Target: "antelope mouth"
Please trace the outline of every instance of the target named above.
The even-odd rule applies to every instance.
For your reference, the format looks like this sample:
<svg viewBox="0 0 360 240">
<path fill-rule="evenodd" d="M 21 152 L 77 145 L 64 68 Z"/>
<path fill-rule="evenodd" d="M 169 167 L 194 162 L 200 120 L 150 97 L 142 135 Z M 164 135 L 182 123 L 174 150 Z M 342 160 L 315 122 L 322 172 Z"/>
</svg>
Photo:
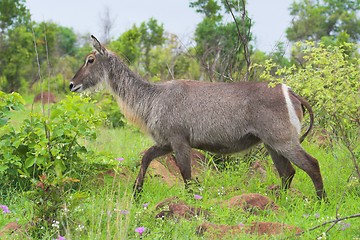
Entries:
<svg viewBox="0 0 360 240">
<path fill-rule="evenodd" d="M 70 83 L 70 91 L 73 92 L 81 92 L 82 90 L 82 84 L 76 86 L 75 87 L 73 83 Z"/>
</svg>

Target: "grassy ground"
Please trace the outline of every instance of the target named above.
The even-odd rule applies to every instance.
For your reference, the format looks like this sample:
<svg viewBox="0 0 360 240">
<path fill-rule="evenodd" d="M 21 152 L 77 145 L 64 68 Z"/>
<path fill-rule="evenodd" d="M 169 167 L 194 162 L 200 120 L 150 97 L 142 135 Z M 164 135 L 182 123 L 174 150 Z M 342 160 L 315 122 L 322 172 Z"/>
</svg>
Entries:
<svg viewBox="0 0 360 240">
<path fill-rule="evenodd" d="M 109 167 L 116 173 L 125 167 L 131 170 L 129 178 L 121 175 L 109 176 L 105 175 L 105 182 L 97 179 L 87 179 L 80 183 L 78 188 L 70 196 L 71 200 L 61 207 L 62 214 L 58 220 L 60 224 L 67 226 L 62 234 L 68 239 L 139 239 L 140 235 L 134 230 L 139 227 L 146 227 L 141 239 L 207 239 L 207 237 L 195 235 L 196 227 L 206 221 L 219 224 L 237 225 L 241 223 L 246 225 L 256 221 L 279 222 L 296 226 L 306 231 L 301 238 L 306 239 L 360 239 L 360 223 L 359 218 L 350 219 L 340 222 L 324 234 L 331 225 L 328 224 L 313 231 L 308 230 L 327 221 L 346 216 L 360 213 L 360 193 L 358 179 L 348 179 L 354 168 L 345 150 L 339 146 L 334 149 L 321 149 L 316 144 L 307 142 L 303 145 L 307 151 L 319 160 L 325 185 L 329 197 L 330 203 L 317 202 L 314 189 L 309 177 L 302 171 L 298 169 L 292 185 L 293 190 L 283 194 L 278 198 L 268 192 L 267 187 L 273 184 L 279 184 L 280 180 L 274 170 L 270 159 L 266 158 L 262 160 L 267 171 L 266 176 L 262 178 L 258 174 L 250 175 L 248 164 L 241 161 L 241 156 L 228 163 L 220 172 L 208 166 L 200 176 L 201 188 L 194 188 L 194 193 L 203 196 L 200 200 L 194 199 L 194 195 L 185 191 L 182 184 L 170 187 L 157 178 L 146 177 L 143 196 L 136 201 L 132 197 L 132 185 L 138 170 L 142 151 L 151 146 L 151 140 L 145 137 L 135 129 L 128 127 L 121 129 L 99 129 L 97 141 L 85 143 L 90 147 L 98 152 L 109 153 L 113 156 L 125 159 L 119 163 L 111 159 L 104 157 L 101 162 L 110 162 Z M 280 207 L 279 213 L 264 212 L 259 215 L 253 215 L 240 210 L 228 209 L 221 206 L 220 201 L 225 200 L 243 193 L 259 193 L 270 196 Z M 33 215 L 32 205 L 21 192 L 10 189 L 2 190 L 0 204 L 8 205 L 12 212 L 8 214 L 0 214 L 0 231 L 8 222 L 17 222 L 25 227 Z M 156 219 L 155 215 L 160 211 L 155 209 L 156 204 L 166 198 L 177 196 L 190 205 L 200 207 L 210 212 L 210 217 L 198 216 L 190 220 L 178 219 Z M 28 238 L 26 231 L 22 230 L 14 234 L 2 236 L 2 239 L 23 239 Z M 230 235 L 227 239 L 259 239 L 259 236 L 242 235 L 238 236 Z M 59 224 L 55 223 L 49 227 L 48 235 L 43 235 L 40 239 L 54 239 L 51 233 Z M 263 236 L 262 239 L 275 239 L 294 238 L 294 235 L 283 236 Z"/>
<path fill-rule="evenodd" d="M 280 180 L 274 171 L 270 159 L 265 159 L 267 168 L 267 175 L 264 180 L 258 176 L 250 177 L 247 164 L 236 159 L 223 170 L 219 172 L 209 168 L 201 176 L 201 189 L 195 192 L 203 197 L 200 201 L 196 200 L 184 190 L 181 185 L 170 188 L 157 179 L 147 178 L 144 188 L 144 194 L 139 202 L 128 202 L 133 181 L 120 185 L 120 181 L 112 183 L 110 192 L 120 189 L 118 193 L 122 196 L 115 201 L 109 201 L 108 205 L 117 203 L 125 209 L 129 206 L 130 214 L 125 217 L 126 222 L 123 228 L 116 224 L 112 225 L 115 232 L 119 231 L 129 237 L 137 237 L 133 230 L 139 226 L 145 226 L 148 230 L 143 238 L 152 239 L 202 239 L 194 235 L 194 230 L 196 226 L 205 221 L 222 224 L 236 225 L 240 223 L 248 224 L 254 221 L 275 221 L 297 226 L 304 230 L 306 230 L 330 220 L 336 219 L 336 213 L 339 218 L 360 212 L 359 197 L 359 188 L 355 186 L 355 178 L 348 182 L 349 177 L 353 171 L 353 167 L 347 155 L 341 147 L 331 150 L 320 149 L 314 144 L 303 144 L 308 152 L 318 159 L 320 163 L 325 185 L 330 199 L 330 203 L 321 203 L 316 200 L 313 186 L 309 177 L 302 171 L 298 169 L 292 185 L 295 190 L 276 198 L 267 192 L 267 186 L 274 184 L 278 184 Z M 192 220 L 166 221 L 153 219 L 157 212 L 154 208 L 157 202 L 172 196 L 178 196 L 190 204 L 207 210 L 212 213 L 211 218 L 206 220 L 201 217 Z M 269 195 L 280 207 L 280 213 L 265 213 L 259 216 L 250 215 L 239 210 L 235 211 L 219 206 L 218 202 L 243 193 L 260 193 Z M 114 133 L 119 138 L 114 145 L 119 146 L 118 155 L 128 157 L 130 161 L 139 161 L 139 153 L 148 145 L 149 141 L 143 141 L 143 137 L 136 132 L 132 134 L 127 130 L 118 134 Z M 338 224 L 327 233 L 328 237 L 332 239 L 355 239 L 360 238 L 360 224 L 358 219 L 349 219 Z M 304 239 L 313 239 L 323 234 L 331 225 L 327 225 L 314 231 L 307 232 L 303 235 Z M 143 203 L 149 203 L 148 209 L 143 209 Z M 124 220 L 115 213 L 116 219 Z M 228 239 L 235 239 L 233 235 Z M 234 187 L 240 190 L 234 191 Z M 107 137 L 110 134 L 104 133 Z"/>
</svg>

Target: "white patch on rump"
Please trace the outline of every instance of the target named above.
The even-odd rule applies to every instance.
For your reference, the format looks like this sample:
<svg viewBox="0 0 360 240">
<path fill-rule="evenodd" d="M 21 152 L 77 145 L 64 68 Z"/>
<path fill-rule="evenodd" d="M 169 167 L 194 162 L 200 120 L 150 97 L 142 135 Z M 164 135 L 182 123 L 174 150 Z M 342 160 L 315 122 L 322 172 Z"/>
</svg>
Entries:
<svg viewBox="0 0 360 240">
<path fill-rule="evenodd" d="M 282 90 L 284 95 L 287 108 L 288 109 L 289 119 L 291 123 L 295 128 L 298 134 L 300 134 L 301 128 L 301 124 L 299 119 L 295 111 L 295 109 L 291 101 L 289 94 L 289 87 L 284 84 L 282 84 Z"/>
</svg>

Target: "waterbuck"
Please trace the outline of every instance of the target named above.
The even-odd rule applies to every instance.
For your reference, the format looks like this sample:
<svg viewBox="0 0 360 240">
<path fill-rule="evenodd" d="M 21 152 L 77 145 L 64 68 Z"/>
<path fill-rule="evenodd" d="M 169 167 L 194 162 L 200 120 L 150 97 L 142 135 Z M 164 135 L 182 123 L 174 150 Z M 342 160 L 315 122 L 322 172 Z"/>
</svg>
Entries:
<svg viewBox="0 0 360 240">
<path fill-rule="evenodd" d="M 303 139 L 309 132 L 313 123 L 313 113 L 309 104 L 285 85 L 281 84 L 270 88 L 267 83 L 255 82 L 221 83 L 212 83 L 188 80 L 176 80 L 155 84 L 144 80 L 130 69 L 118 56 L 104 47 L 95 37 L 91 36 L 93 46 L 96 50 L 87 56 L 84 64 L 75 75 L 70 84 L 70 91 L 79 92 L 96 87 L 100 83 L 104 83 L 111 91 L 116 98 L 125 117 L 151 136 L 155 144 L 143 154 L 140 171 L 134 184 L 135 192 L 142 190 L 145 174 L 150 163 L 154 159 L 174 151 L 176 161 L 186 185 L 191 179 L 190 150 L 194 148 L 222 154 L 231 154 L 247 149 L 263 141 L 271 156 L 282 180 L 282 187 L 288 189 L 295 173 L 292 163 L 306 172 L 312 179 L 318 198 L 326 198 L 318 161 L 307 153 L 301 146 L 299 139 Z M 309 111 L 310 117 L 310 126 L 301 138 L 300 136 L 301 124 L 305 108 Z"/>
</svg>

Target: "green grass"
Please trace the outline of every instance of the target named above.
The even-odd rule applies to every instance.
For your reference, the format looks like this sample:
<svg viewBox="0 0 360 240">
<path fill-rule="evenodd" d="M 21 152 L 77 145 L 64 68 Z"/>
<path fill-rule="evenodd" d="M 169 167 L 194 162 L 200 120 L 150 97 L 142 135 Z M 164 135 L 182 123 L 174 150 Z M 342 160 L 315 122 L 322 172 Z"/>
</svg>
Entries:
<svg viewBox="0 0 360 240">
<path fill-rule="evenodd" d="M 199 194 L 204 198 L 195 201 L 193 194 L 188 193 L 181 184 L 170 187 L 156 178 L 146 178 L 142 197 L 136 201 L 132 198 L 132 185 L 138 170 L 142 152 L 151 145 L 151 140 L 131 127 L 120 129 L 98 128 L 97 140 L 93 142 L 85 142 L 87 146 L 97 152 L 107 153 L 107 156 L 122 157 L 126 160 L 118 164 L 108 157 L 104 157 L 101 161 L 108 164 L 108 168 L 120 172 L 121 167 L 127 167 L 132 171 L 128 179 L 120 175 L 115 177 L 105 176 L 105 181 L 84 178 L 77 189 L 71 192 L 67 205 L 58 210 L 62 212 L 59 222 L 66 226 L 63 233 L 67 239 L 139 239 L 139 235 L 134 230 L 143 225 L 146 229 L 141 239 L 207 239 L 195 234 L 196 227 L 206 221 L 218 224 L 236 225 L 240 223 L 249 224 L 254 221 L 279 222 L 296 226 L 306 231 L 315 226 L 336 218 L 336 212 L 341 217 L 360 213 L 360 187 L 357 179 L 348 180 L 354 168 L 346 151 L 340 145 L 331 150 L 320 149 L 316 144 L 309 143 L 303 144 L 307 151 L 319 160 L 325 186 L 329 197 L 330 203 L 317 202 L 311 179 L 298 168 L 291 188 L 298 191 L 290 191 L 277 198 L 266 190 L 270 184 L 279 184 L 280 180 L 273 168 L 270 158 L 263 159 L 268 174 L 262 180 L 257 174 L 251 175 L 248 170 L 248 164 L 240 161 L 236 164 L 229 163 L 220 172 L 208 166 L 200 177 L 201 183 L 201 188 L 194 188 L 194 193 Z M 24 226 L 22 231 L 1 238 L 8 239 L 26 239 L 30 234 L 26 232 L 27 224 L 33 216 L 32 204 L 26 199 L 21 191 L 12 189 L 1 189 L 0 204 L 8 205 L 12 212 L 8 214 L 0 214 L 0 231 L 7 223 L 15 221 Z M 221 206 L 220 202 L 243 193 L 259 193 L 269 195 L 280 207 L 279 213 L 267 212 L 258 215 L 253 215 L 240 210 L 228 209 Z M 176 195 L 190 205 L 200 207 L 210 212 L 210 217 L 199 216 L 190 220 L 178 219 L 155 219 L 155 215 L 161 210 L 155 210 L 155 205 L 162 200 Z M 328 231 L 326 239 L 360 239 L 360 223 L 359 218 L 345 220 L 342 224 L 338 224 Z M 306 232 L 302 235 L 302 239 L 315 239 L 323 234 L 330 225 L 326 225 L 313 231 Z M 227 239 L 259 239 L 259 236 L 240 235 L 236 236 L 230 235 Z M 55 237 L 51 234 L 56 227 L 49 226 L 42 239 L 51 239 Z M 262 239 L 284 239 L 285 236 L 263 236 Z M 351 225 L 343 231 L 344 223 Z M 76 198 L 80 199 L 74 205 Z M 124 210 L 129 212 L 124 215 Z M 146 202 L 148 207 L 144 208 Z"/>
</svg>

